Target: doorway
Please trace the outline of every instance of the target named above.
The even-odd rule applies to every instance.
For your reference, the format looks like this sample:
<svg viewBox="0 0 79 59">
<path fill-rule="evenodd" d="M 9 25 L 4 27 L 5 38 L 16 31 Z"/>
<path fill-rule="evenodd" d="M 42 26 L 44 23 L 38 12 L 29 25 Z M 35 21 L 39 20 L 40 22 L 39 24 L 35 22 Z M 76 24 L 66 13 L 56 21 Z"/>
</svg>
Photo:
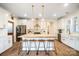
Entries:
<svg viewBox="0 0 79 59">
<path fill-rule="evenodd" d="M 14 44 L 14 22 L 10 21 L 8 21 L 8 35 L 11 40 L 12 40 L 12 44 Z"/>
</svg>

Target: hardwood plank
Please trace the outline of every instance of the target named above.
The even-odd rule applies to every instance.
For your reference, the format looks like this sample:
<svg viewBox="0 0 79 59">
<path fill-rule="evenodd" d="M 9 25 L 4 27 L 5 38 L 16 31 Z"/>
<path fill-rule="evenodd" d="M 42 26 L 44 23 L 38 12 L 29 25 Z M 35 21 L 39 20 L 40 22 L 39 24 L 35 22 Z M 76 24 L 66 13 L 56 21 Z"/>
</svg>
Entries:
<svg viewBox="0 0 79 59">
<path fill-rule="evenodd" d="M 36 51 L 32 51 L 27 55 L 27 51 L 20 51 L 19 55 L 18 55 L 20 44 L 20 42 L 16 42 L 13 46 L 13 47 L 9 49 L 0 55 L 2 56 L 79 56 L 79 52 L 78 52 L 64 44 L 56 40 L 55 41 L 55 51 L 51 50 L 53 51 L 48 51 L 49 53 L 49 55 L 45 54 L 45 52 L 44 51 L 40 51 L 39 50 L 38 55 L 36 55 Z"/>
</svg>

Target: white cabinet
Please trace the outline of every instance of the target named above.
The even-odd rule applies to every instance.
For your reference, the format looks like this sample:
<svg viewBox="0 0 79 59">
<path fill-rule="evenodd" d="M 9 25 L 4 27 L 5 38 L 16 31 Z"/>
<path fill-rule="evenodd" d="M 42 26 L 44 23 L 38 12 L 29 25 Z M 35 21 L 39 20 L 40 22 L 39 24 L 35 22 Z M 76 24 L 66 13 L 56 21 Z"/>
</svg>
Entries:
<svg viewBox="0 0 79 59">
<path fill-rule="evenodd" d="M 0 53 L 4 52 L 6 49 L 6 47 L 7 39 L 4 39 L 6 38 L 1 36 L 0 39 Z"/>
<path fill-rule="evenodd" d="M 8 47 L 12 47 L 12 35 L 9 35 L 8 38 L 8 45 L 9 43 Z"/>
<path fill-rule="evenodd" d="M 74 49 L 79 51 L 79 37 L 71 36 L 65 36 L 67 35 L 63 36 L 62 34 L 62 42 L 71 47 L 74 48 Z"/>
<path fill-rule="evenodd" d="M 75 41 L 74 44 L 74 49 L 75 49 L 79 51 L 79 37 L 76 37 L 74 41 Z"/>
<path fill-rule="evenodd" d="M 0 28 L 5 28 L 7 23 L 8 18 L 7 17 L 5 14 L 0 14 Z"/>
<path fill-rule="evenodd" d="M 0 40 L 0 53 L 4 52 L 5 51 L 12 46 L 12 40 L 8 39 L 8 37 L 7 36 L 3 36 L 3 38 L 1 35 Z"/>
<path fill-rule="evenodd" d="M 3 42 L 4 42 L 2 37 L 0 37 L 0 52 L 1 54 L 4 50 L 3 51 L 4 47 Z"/>
<path fill-rule="evenodd" d="M 0 10 L 0 54 L 5 51 L 12 46 L 11 43 L 12 43 L 11 40 L 9 40 L 7 35 L 9 34 L 6 32 L 8 32 L 7 27 L 8 29 L 8 24 L 9 14 L 8 16 L 9 13 L 3 9 L 1 7 Z"/>
<path fill-rule="evenodd" d="M 71 36 L 70 41 L 71 44 L 69 46 L 73 48 L 74 48 L 74 49 L 79 51 L 79 41 L 78 37 L 73 36 L 75 37 Z"/>
</svg>

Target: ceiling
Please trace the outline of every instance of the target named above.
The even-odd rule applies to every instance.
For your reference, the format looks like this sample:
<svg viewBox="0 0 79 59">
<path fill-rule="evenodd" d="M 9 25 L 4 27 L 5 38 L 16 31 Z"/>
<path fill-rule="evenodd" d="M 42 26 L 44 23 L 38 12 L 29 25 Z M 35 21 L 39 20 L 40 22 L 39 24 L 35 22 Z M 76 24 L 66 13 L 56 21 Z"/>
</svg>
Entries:
<svg viewBox="0 0 79 59">
<path fill-rule="evenodd" d="M 11 12 L 11 14 L 15 15 L 16 17 L 23 18 L 42 18 L 51 19 L 55 19 L 59 18 L 63 16 L 67 16 L 65 15 L 70 14 L 78 10 L 79 9 L 78 5 L 79 7 L 79 4 L 77 3 L 72 3 L 71 5 L 71 3 L 66 7 L 64 7 L 64 3 L 44 3 L 46 4 L 38 3 L 0 3 L 0 6 L 5 9 Z M 44 7 L 42 10 L 42 5 L 44 5 Z M 32 10 L 32 5 L 34 5 L 33 9 Z M 26 14 L 28 16 L 23 16 Z M 43 10 L 44 16 L 42 13 Z M 40 13 L 42 16 L 39 16 Z M 55 14 L 55 15 L 54 16 L 54 14 Z"/>
</svg>

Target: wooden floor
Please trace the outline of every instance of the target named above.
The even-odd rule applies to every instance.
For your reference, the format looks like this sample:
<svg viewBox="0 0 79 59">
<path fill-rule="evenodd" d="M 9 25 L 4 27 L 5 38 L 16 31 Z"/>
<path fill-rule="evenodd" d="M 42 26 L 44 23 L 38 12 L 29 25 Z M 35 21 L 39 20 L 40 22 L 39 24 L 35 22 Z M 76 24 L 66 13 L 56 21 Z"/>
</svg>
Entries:
<svg viewBox="0 0 79 59">
<path fill-rule="evenodd" d="M 38 51 L 30 51 L 28 55 L 27 52 L 28 51 L 20 51 L 20 53 L 18 55 L 19 49 L 19 45 L 20 47 L 19 42 L 18 42 L 14 44 L 14 46 L 3 53 L 2 52 L 1 56 L 53 56 L 57 55 L 55 53 L 55 51 L 48 51 L 49 55 L 44 52 L 46 51 L 40 51 L 39 50 L 38 55 L 35 53 Z"/>
<path fill-rule="evenodd" d="M 75 51 L 74 49 L 70 48 L 67 46 L 61 43 L 60 43 L 57 41 L 55 41 L 55 46 L 56 50 L 54 51 L 48 51 L 49 53 L 49 55 L 44 53 L 46 52 L 44 51 L 39 51 L 38 55 L 36 53 L 36 51 L 32 51 L 28 53 L 30 54 L 27 55 L 27 51 L 20 51 L 20 53 L 18 55 L 20 43 L 18 42 L 15 43 L 12 48 L 9 49 L 1 54 L 1 56 L 72 56 L 73 55 L 79 56 L 79 52 Z M 67 49 L 62 51 L 60 51 L 64 48 L 65 49 Z M 62 45 L 65 46 L 61 49 Z M 71 53 L 73 54 L 69 54 L 69 53 Z M 68 53 L 67 55 L 67 52 L 68 52 Z M 60 46 L 61 46 L 61 47 L 60 48 Z M 67 50 L 69 50 L 67 51 L 66 50 Z"/>
</svg>

